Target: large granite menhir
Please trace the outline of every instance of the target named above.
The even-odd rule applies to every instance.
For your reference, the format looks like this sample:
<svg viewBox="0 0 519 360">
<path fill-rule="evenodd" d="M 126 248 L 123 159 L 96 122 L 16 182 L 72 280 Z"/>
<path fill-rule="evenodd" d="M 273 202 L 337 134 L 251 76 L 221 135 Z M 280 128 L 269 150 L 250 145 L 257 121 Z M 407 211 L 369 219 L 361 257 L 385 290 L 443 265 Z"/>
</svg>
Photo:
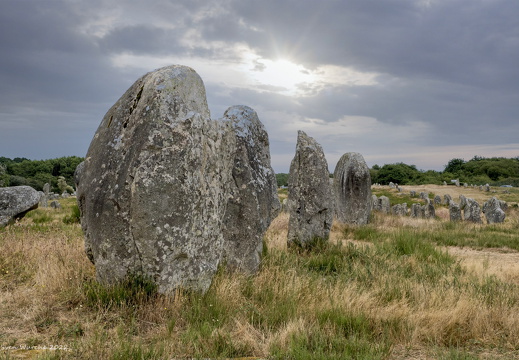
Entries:
<svg viewBox="0 0 519 360">
<path fill-rule="evenodd" d="M 277 193 L 277 183 L 274 171 L 271 166 L 268 135 L 254 110 L 246 106 L 233 106 L 228 109 L 220 121 L 229 123 L 236 137 L 236 147 L 232 155 L 234 163 L 232 170 L 232 181 L 230 185 L 230 196 L 223 223 L 223 260 L 229 268 L 238 270 L 248 273 L 256 273 L 259 269 L 263 244 L 263 237 L 272 220 L 276 217 L 280 210 L 280 202 Z"/>
<path fill-rule="evenodd" d="M 147 74 L 136 81 L 105 115 L 91 143 L 84 163 L 76 173 L 78 203 L 80 207 L 87 255 L 95 265 L 98 280 L 105 283 L 114 283 L 131 274 L 143 274 L 157 283 L 160 292 L 169 293 L 180 287 L 200 291 L 207 290 L 220 263 L 223 243 L 222 222 L 226 212 L 234 163 L 233 155 L 236 144 L 236 137 L 230 123 L 210 119 L 203 82 L 195 71 L 185 66 L 169 66 Z"/>
<path fill-rule="evenodd" d="M 372 205 L 371 182 L 370 172 L 368 167 L 361 154 L 353 152 L 343 155 L 337 164 L 334 173 L 334 195 L 336 200 L 335 213 L 337 221 L 348 224 L 363 225 L 369 222 Z"/>
<path fill-rule="evenodd" d="M 332 190 L 329 178 L 328 165 L 321 146 L 312 138 L 302 131 L 299 131 L 297 141 L 295 156 L 291 163 L 288 185 L 288 194 L 289 224 L 287 244 L 291 246 L 309 247 L 319 240 L 328 240 L 329 234 L 333 219 L 333 207 Z"/>
</svg>

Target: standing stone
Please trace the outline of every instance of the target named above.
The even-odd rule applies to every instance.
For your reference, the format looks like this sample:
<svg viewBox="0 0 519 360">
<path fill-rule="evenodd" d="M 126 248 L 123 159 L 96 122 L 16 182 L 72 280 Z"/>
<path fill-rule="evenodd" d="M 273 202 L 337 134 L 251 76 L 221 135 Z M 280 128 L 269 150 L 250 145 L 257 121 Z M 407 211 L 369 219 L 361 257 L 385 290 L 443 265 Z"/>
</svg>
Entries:
<svg viewBox="0 0 519 360">
<path fill-rule="evenodd" d="M 487 192 L 490 192 L 490 185 L 487 183 L 484 188 L 485 188 L 486 193 Z"/>
<path fill-rule="evenodd" d="M 40 200 L 41 194 L 30 186 L 16 186 L 12 187 L 0 187 L 0 228 L 12 223 L 19 219 L 23 218 L 27 212 L 37 208 Z"/>
<path fill-rule="evenodd" d="M 43 192 L 39 195 L 41 195 L 40 199 L 39 204 L 40 207 L 44 208 L 48 207 L 49 196 L 50 192 L 50 185 L 49 183 L 45 183 L 43 187 Z"/>
<path fill-rule="evenodd" d="M 419 218 L 423 217 L 423 213 L 421 204 L 417 203 L 413 203 L 411 206 L 411 217 L 415 218 Z"/>
<path fill-rule="evenodd" d="M 401 204 L 397 204 L 391 207 L 392 214 L 398 216 L 403 216 L 407 215 L 407 203 L 403 203 Z"/>
<path fill-rule="evenodd" d="M 434 218 L 435 216 L 435 210 L 433 202 L 429 199 L 427 198 L 425 201 L 425 205 L 423 205 L 423 209 L 424 217 L 427 218 Z"/>
<path fill-rule="evenodd" d="M 416 197 L 416 191 L 412 190 L 410 192 L 410 197 Z"/>
<path fill-rule="evenodd" d="M 475 223 L 482 223 L 481 216 L 481 210 L 478 202 L 473 199 L 469 198 L 466 198 L 465 201 L 466 201 L 466 205 L 464 206 L 463 211 L 465 221 L 469 221 Z"/>
<path fill-rule="evenodd" d="M 462 209 L 463 210 L 467 204 L 467 198 L 463 195 L 462 194 L 459 196 L 460 204 L 459 202 L 460 209 Z"/>
<path fill-rule="evenodd" d="M 437 194 L 434 198 L 434 204 L 441 204 L 442 200 L 440 196 L 438 195 Z"/>
<path fill-rule="evenodd" d="M 87 255 L 95 265 L 97 279 L 105 284 L 124 280 L 128 275 L 141 274 L 153 280 L 161 293 L 172 293 L 179 288 L 201 291 L 208 289 L 217 270 L 222 254 L 223 237 L 221 229 L 228 201 L 236 137 L 229 124 L 210 119 L 203 82 L 196 72 L 188 67 L 175 65 L 159 69 L 138 79 L 105 115 L 91 143 L 82 169 L 77 172 L 79 183 L 77 194 Z"/>
<path fill-rule="evenodd" d="M 378 199 L 377 210 L 383 213 L 388 214 L 390 213 L 391 207 L 389 198 L 385 196 L 380 196 Z"/>
<path fill-rule="evenodd" d="M 378 211 L 380 211 L 380 209 L 378 209 L 378 199 L 376 195 L 374 193 L 372 196 L 372 209 Z"/>
<path fill-rule="evenodd" d="M 419 198 L 425 200 L 429 198 L 429 196 L 428 192 L 420 192 Z"/>
<path fill-rule="evenodd" d="M 455 181 L 455 185 L 456 187 L 460 187 L 460 183 L 459 179 L 456 179 Z"/>
<path fill-rule="evenodd" d="M 334 173 L 334 186 L 336 201 L 336 205 L 335 210 L 338 221 L 344 223 L 362 225 L 369 223 L 371 208 L 371 182 L 370 171 L 361 154 L 352 152 L 344 154 L 340 159 L 336 166 Z"/>
<path fill-rule="evenodd" d="M 449 204 L 449 211 L 450 221 L 456 222 L 462 220 L 462 217 L 461 210 L 458 204 L 453 201 L 452 200 Z"/>
<path fill-rule="evenodd" d="M 236 136 L 236 147 L 232 156 L 234 160 L 230 190 L 230 197 L 227 207 L 223 224 L 223 234 L 224 240 L 222 257 L 226 265 L 232 269 L 237 269 L 250 274 L 257 272 L 259 269 L 263 247 L 263 237 L 272 220 L 276 217 L 280 210 L 280 204 L 277 192 L 277 181 L 271 165 L 268 134 L 254 110 L 246 106 L 233 106 L 228 109 L 220 121 L 229 122 Z"/>
<path fill-rule="evenodd" d="M 445 181 L 443 181 L 443 186 L 447 186 L 447 182 Z"/>
<path fill-rule="evenodd" d="M 333 207 L 332 188 L 330 184 L 328 165 L 321 146 L 312 138 L 302 131 L 298 131 L 298 136 L 295 156 L 291 163 L 289 177 L 288 196 L 289 220 L 288 237 L 287 242 L 289 246 L 297 245 L 303 247 L 312 246 L 316 240 L 328 240 L 329 234 L 333 219 Z"/>
<path fill-rule="evenodd" d="M 447 194 L 445 194 L 443 200 L 443 204 L 449 205 L 452 199 L 451 195 Z"/>
<path fill-rule="evenodd" d="M 391 183 L 390 181 L 389 186 L 391 189 L 395 188 L 395 185 L 392 181 Z"/>
<path fill-rule="evenodd" d="M 493 197 L 483 204 L 483 212 L 485 215 L 488 224 L 499 223 L 505 222 L 506 215 L 504 210 L 501 206 L 501 202 L 495 197 Z"/>
</svg>

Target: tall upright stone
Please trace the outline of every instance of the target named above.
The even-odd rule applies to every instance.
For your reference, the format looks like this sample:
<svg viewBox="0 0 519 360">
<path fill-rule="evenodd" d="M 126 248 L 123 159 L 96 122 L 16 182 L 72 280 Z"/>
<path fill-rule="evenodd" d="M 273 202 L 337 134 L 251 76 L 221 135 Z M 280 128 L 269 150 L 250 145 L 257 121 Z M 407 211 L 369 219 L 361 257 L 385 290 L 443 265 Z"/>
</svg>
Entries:
<svg viewBox="0 0 519 360">
<path fill-rule="evenodd" d="M 369 223 L 372 204 L 371 189 L 371 179 L 369 169 L 361 154 L 353 152 L 343 155 L 337 164 L 334 173 L 334 194 L 336 202 L 335 213 L 338 221 L 344 223 L 362 225 Z"/>
<path fill-rule="evenodd" d="M 228 109 L 220 121 L 229 123 L 236 136 L 236 147 L 232 155 L 234 162 L 230 192 L 230 196 L 223 223 L 223 260 L 228 267 L 250 273 L 256 273 L 259 269 L 263 244 L 263 237 L 272 220 L 276 217 L 280 210 L 280 203 L 277 191 L 277 181 L 271 165 L 268 135 L 256 112 L 248 106 L 233 106 Z"/>
<path fill-rule="evenodd" d="M 170 293 L 179 288 L 203 291 L 208 289 L 221 259 L 223 240 L 221 228 L 228 200 L 236 138 L 229 124 L 210 119 L 203 81 L 193 69 L 178 65 L 162 68 L 147 74 L 136 81 L 106 114 L 97 130 L 76 180 L 79 184 L 77 194 L 87 255 L 95 265 L 97 280 L 106 283 L 113 283 L 133 274 L 141 274 L 157 282 L 159 292 Z"/>
<path fill-rule="evenodd" d="M 463 208 L 463 213 L 464 219 L 465 221 L 469 221 L 475 223 L 482 223 L 481 216 L 481 211 L 480 206 L 478 202 L 471 198 L 465 198 L 465 205 Z"/>
<path fill-rule="evenodd" d="M 298 131 L 298 136 L 295 156 L 291 163 L 289 178 L 288 195 L 289 221 L 288 238 L 287 242 L 289 246 L 295 245 L 305 247 L 310 246 L 318 239 L 327 240 L 333 220 L 333 206 L 332 189 L 329 179 L 328 165 L 321 146 L 312 138 L 302 131 Z"/>
<path fill-rule="evenodd" d="M 449 203 L 449 213 L 450 221 L 455 222 L 461 221 L 462 219 L 462 215 L 460 207 L 458 204 L 451 200 Z"/>
<path fill-rule="evenodd" d="M 386 196 L 383 195 L 378 198 L 377 209 L 379 211 L 386 214 L 389 214 L 391 210 L 391 207 L 389 198 Z"/>
<path fill-rule="evenodd" d="M 483 212 L 488 224 L 501 223 L 505 221 L 506 215 L 504 210 L 506 210 L 502 208 L 502 202 L 495 197 L 493 197 L 483 204 Z"/>
</svg>

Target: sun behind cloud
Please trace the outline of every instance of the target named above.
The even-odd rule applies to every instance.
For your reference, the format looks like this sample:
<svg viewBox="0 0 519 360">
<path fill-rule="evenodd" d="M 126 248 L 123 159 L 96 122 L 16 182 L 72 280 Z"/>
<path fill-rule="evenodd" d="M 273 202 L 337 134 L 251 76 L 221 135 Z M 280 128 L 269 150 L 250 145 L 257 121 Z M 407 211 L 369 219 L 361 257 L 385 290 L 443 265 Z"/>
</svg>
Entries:
<svg viewBox="0 0 519 360">
<path fill-rule="evenodd" d="M 271 60 L 269 59 L 254 59 L 252 62 L 253 67 L 249 73 L 250 77 L 256 82 L 261 85 L 279 89 L 277 92 L 289 95 L 300 95 L 300 85 L 309 84 L 315 81 L 316 77 L 314 73 L 303 66 L 286 59 Z"/>
</svg>

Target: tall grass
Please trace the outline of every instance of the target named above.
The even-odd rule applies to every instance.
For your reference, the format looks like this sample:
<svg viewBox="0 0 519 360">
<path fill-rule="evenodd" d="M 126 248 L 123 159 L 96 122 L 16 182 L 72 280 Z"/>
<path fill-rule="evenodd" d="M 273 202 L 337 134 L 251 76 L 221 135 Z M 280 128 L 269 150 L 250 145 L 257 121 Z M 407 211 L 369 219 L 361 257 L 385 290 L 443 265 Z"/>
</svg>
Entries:
<svg viewBox="0 0 519 360">
<path fill-rule="evenodd" d="M 333 226 L 334 241 L 303 250 L 286 248 L 287 216 L 282 214 L 267 232 L 261 272 L 251 277 L 220 269 L 209 291 L 204 295 L 178 290 L 174 297 L 161 296 L 147 279 L 135 276 L 122 283 L 109 286 L 96 283 L 94 269 L 83 252 L 83 238 L 79 224 L 62 222 L 71 213 L 73 203 L 64 202 L 62 210 L 49 213 L 50 220 L 36 224 L 31 216 L 0 231 L 0 346 L 44 345 L 65 345 L 66 351 L 39 353 L 40 358 L 81 359 L 142 359 L 259 357 L 277 359 L 386 359 L 421 358 L 459 359 L 496 358 L 519 358 L 519 274 L 509 280 L 487 273 L 484 266 L 472 269 L 448 252 L 445 247 L 455 245 L 484 249 L 486 245 L 502 248 L 509 255 L 515 254 L 516 213 L 510 213 L 506 223 L 492 226 L 453 224 L 439 220 L 419 220 L 411 225 L 408 219 L 377 214 L 369 226 Z M 13 351 L 3 351 L 4 358 L 16 355 Z"/>
</svg>

